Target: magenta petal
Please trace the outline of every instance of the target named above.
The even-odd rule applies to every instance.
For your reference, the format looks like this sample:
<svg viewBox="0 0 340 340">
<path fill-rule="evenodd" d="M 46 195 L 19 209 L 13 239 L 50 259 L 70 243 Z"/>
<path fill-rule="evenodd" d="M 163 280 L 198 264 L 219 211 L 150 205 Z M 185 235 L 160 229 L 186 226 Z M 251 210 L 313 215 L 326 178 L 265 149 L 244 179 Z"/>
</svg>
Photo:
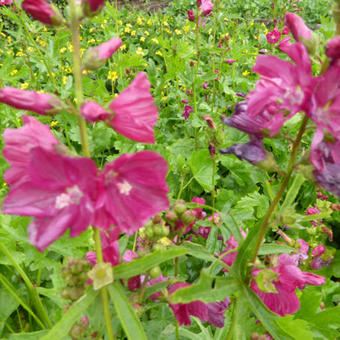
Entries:
<svg viewBox="0 0 340 340">
<path fill-rule="evenodd" d="M 116 225 L 125 233 L 132 234 L 141 227 L 155 214 L 168 208 L 169 204 L 167 196 L 168 188 L 165 179 L 168 167 L 166 161 L 155 152 L 147 151 L 143 151 L 133 154 L 124 154 L 113 162 L 108 163 L 101 174 L 99 192 L 96 205 L 96 226 L 100 227 L 107 228 L 111 225 Z M 103 222 L 110 223 L 104 226 Z"/>
<path fill-rule="evenodd" d="M 172 309 L 175 316 L 180 326 L 181 325 L 186 326 L 191 325 L 191 321 L 190 316 L 188 310 L 188 308 L 186 304 L 169 304 L 169 307 Z"/>
<path fill-rule="evenodd" d="M 197 317 L 203 322 L 209 321 L 208 320 L 208 310 L 206 304 L 200 301 L 194 301 L 188 304 L 188 311 L 190 315 Z"/>
<path fill-rule="evenodd" d="M 119 49 L 122 44 L 122 40 L 119 38 L 115 37 L 107 41 L 96 47 L 94 47 L 98 49 L 98 57 L 101 59 L 108 59 Z"/>
<path fill-rule="evenodd" d="M 154 104 L 153 98 L 150 92 L 150 84 L 145 73 L 140 72 L 129 86 L 111 103 L 110 108 L 115 114 L 111 122 L 116 131 L 128 138 L 138 142 L 150 143 L 154 143 L 154 133 L 152 128 L 156 124 L 158 116 L 157 108 Z"/>
<path fill-rule="evenodd" d="M 101 120 L 105 120 L 111 116 L 113 114 L 108 112 L 103 108 L 96 102 L 94 101 L 84 103 L 81 107 L 81 113 L 85 119 L 89 121 L 90 122 L 95 122 Z"/>
</svg>

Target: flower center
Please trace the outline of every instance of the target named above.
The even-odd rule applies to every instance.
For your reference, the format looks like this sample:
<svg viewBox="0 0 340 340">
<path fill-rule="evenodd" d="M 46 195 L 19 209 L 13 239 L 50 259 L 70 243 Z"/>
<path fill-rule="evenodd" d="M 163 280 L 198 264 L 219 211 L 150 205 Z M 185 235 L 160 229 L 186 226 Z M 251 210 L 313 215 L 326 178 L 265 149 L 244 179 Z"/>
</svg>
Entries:
<svg viewBox="0 0 340 340">
<path fill-rule="evenodd" d="M 77 185 L 74 186 L 66 189 L 66 192 L 61 194 L 56 198 L 55 205 L 57 209 L 62 209 L 69 206 L 73 204 L 75 204 L 79 205 L 80 201 L 83 196 L 83 192 L 79 189 Z"/>
<path fill-rule="evenodd" d="M 118 188 L 121 194 L 128 195 L 129 195 L 132 188 L 132 187 L 128 181 L 124 180 L 123 182 L 119 183 L 117 183 Z"/>
</svg>

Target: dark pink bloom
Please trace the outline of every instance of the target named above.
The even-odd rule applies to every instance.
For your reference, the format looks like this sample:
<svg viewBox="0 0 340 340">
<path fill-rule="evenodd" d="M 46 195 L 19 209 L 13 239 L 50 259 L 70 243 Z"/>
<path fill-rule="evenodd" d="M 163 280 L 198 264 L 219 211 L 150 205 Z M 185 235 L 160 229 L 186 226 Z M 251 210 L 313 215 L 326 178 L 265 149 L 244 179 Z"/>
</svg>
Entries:
<svg viewBox="0 0 340 340">
<path fill-rule="evenodd" d="M 183 98 L 182 103 L 187 104 L 190 102 L 186 99 L 184 99 Z"/>
<path fill-rule="evenodd" d="M 203 210 L 203 208 L 196 208 L 192 210 L 195 212 L 195 217 L 198 219 L 204 219 L 206 217 L 206 213 Z M 204 198 L 198 197 L 193 197 L 191 201 L 191 202 L 199 204 L 205 205 L 206 202 Z"/>
<path fill-rule="evenodd" d="M 95 181 L 97 174 L 97 167 L 91 159 L 85 158 L 75 158 L 65 157 L 46 150 L 40 147 L 35 147 L 30 152 L 30 160 L 28 168 L 29 180 L 12 187 L 3 202 L 2 209 L 4 214 L 12 214 L 35 217 L 28 229 L 31 243 L 41 252 L 52 243 L 63 235 L 69 227 L 71 237 L 77 236 L 92 224 L 94 211 L 93 201 L 95 194 Z"/>
<path fill-rule="evenodd" d="M 120 260 L 119 242 L 118 241 L 120 234 L 120 229 L 115 227 L 108 231 L 101 230 L 101 241 L 103 257 L 103 261 L 106 263 L 111 263 L 112 266 L 115 266 L 119 264 Z M 97 263 L 96 252 L 87 252 L 86 257 L 93 267 Z"/>
<path fill-rule="evenodd" d="M 233 59 L 226 59 L 225 62 L 230 65 L 231 65 L 235 62 L 237 61 Z"/>
<path fill-rule="evenodd" d="M 86 69 L 91 70 L 95 70 L 104 65 L 107 59 L 111 58 L 111 57 L 119 48 L 122 44 L 122 39 L 115 37 L 108 41 L 107 41 L 100 45 L 89 49 L 86 53 L 84 57 L 84 65 Z"/>
<path fill-rule="evenodd" d="M 113 225 L 117 226 L 124 232 L 131 235 L 144 225 L 152 216 L 168 208 L 169 204 L 167 196 L 168 188 L 165 179 L 168 168 L 167 162 L 155 152 L 147 151 L 143 151 L 133 154 L 125 154 L 116 159 L 116 160 L 106 164 L 99 177 L 98 194 L 96 204 L 96 215 L 94 225 L 105 229 Z"/>
<path fill-rule="evenodd" d="M 333 59 L 337 59 L 340 58 L 340 37 L 338 36 L 336 36 L 331 39 L 327 41 L 326 48 L 326 54 L 329 58 Z"/>
<path fill-rule="evenodd" d="M 4 139 L 5 145 L 3 152 L 4 157 L 11 166 L 4 174 L 4 180 L 12 186 L 23 182 L 29 178 L 28 169 L 31 156 L 30 151 L 35 147 L 39 146 L 52 153 L 56 153 L 54 147 L 60 143 L 51 132 L 49 127 L 39 122 L 39 121 L 32 117 L 24 115 L 23 118 L 24 126 L 18 129 L 5 129 L 4 134 Z"/>
<path fill-rule="evenodd" d="M 256 64 L 253 70 L 261 75 L 261 80 L 256 83 L 256 90 L 250 93 L 247 100 L 248 106 L 247 113 L 252 119 L 259 116 L 268 121 L 263 125 L 262 129 L 269 131 L 271 136 L 275 135 L 280 129 L 284 122 L 300 111 L 309 110 L 310 106 L 310 97 L 316 83 L 316 79 L 312 76 L 310 60 L 306 49 L 302 43 L 297 43 L 287 48 L 287 55 L 294 61 L 295 65 L 287 61 L 282 60 L 274 56 L 258 56 Z"/>
<path fill-rule="evenodd" d="M 190 113 L 194 112 L 193 111 L 193 109 L 190 105 L 186 105 L 184 108 L 184 114 L 183 112 L 182 117 L 186 118 L 185 119 L 186 121 L 189 117 Z"/>
<path fill-rule="evenodd" d="M 285 25 L 282 31 L 282 35 L 288 35 L 290 32 L 289 28 L 286 26 Z"/>
<path fill-rule="evenodd" d="M 299 249 L 298 247 L 299 252 L 291 255 L 289 256 L 293 259 L 298 263 L 301 261 L 304 261 L 308 259 L 309 246 L 308 242 L 307 242 L 302 239 L 298 239 L 297 242 L 299 243 L 300 247 Z"/>
<path fill-rule="evenodd" d="M 273 31 L 268 32 L 266 36 L 267 40 L 268 43 L 273 44 L 277 43 L 281 36 L 281 32 L 279 31 L 277 27 L 275 27 Z"/>
<path fill-rule="evenodd" d="M 214 7 L 213 3 L 209 0 L 202 0 L 201 2 L 201 6 L 199 8 L 200 11 L 202 11 L 204 16 L 208 16 L 210 15 L 212 10 Z"/>
<path fill-rule="evenodd" d="M 111 122 L 112 125 L 117 132 L 128 138 L 138 142 L 149 143 L 154 143 L 154 134 L 153 127 L 156 123 L 158 118 L 158 113 L 157 108 L 154 104 L 153 98 L 150 92 L 150 84 L 145 73 L 140 72 L 129 86 L 122 92 L 114 100 L 110 105 L 110 109 L 114 112 L 114 116 Z"/>
<path fill-rule="evenodd" d="M 286 24 L 290 30 L 293 36 L 296 41 L 302 42 L 302 40 L 310 40 L 312 36 L 312 32 L 311 31 L 306 25 L 301 17 L 295 14 L 291 13 L 287 13 L 285 17 L 285 22 Z"/>
<path fill-rule="evenodd" d="M 202 89 L 207 89 L 208 85 L 207 81 L 204 82 L 202 87 L 204 88 Z"/>
<path fill-rule="evenodd" d="M 266 306 L 272 311 L 282 316 L 295 313 L 300 308 L 300 303 L 298 298 L 295 293 L 295 288 L 304 289 L 306 284 L 315 285 L 321 285 L 325 283 L 325 278 L 312 273 L 302 272 L 297 266 L 297 260 L 286 254 L 279 255 L 278 266 L 269 269 L 278 274 L 276 278 L 271 281 L 278 293 L 264 292 L 259 288 L 255 280 L 252 280 L 251 284 L 251 288 L 261 299 Z M 253 276 L 255 277 L 262 271 L 256 268 L 253 272 Z"/>
<path fill-rule="evenodd" d="M 15 108 L 23 110 L 27 110 L 43 115 L 54 114 L 58 113 L 62 111 L 62 104 L 60 100 L 55 96 L 51 94 L 39 93 L 33 91 L 29 91 L 21 90 L 16 88 L 8 87 L 0 89 L 0 102 L 4 103 Z"/>
<path fill-rule="evenodd" d="M 251 137 L 250 142 L 242 144 L 234 144 L 229 147 L 224 149 L 220 149 L 219 152 L 223 154 L 233 154 L 241 160 L 245 160 L 255 165 L 260 162 L 267 160 L 267 154 L 264 148 L 263 143 L 261 138 L 255 137 Z"/>
<path fill-rule="evenodd" d="M 195 21 L 195 16 L 193 10 L 187 10 L 188 18 L 189 21 Z"/>
<path fill-rule="evenodd" d="M 81 113 L 85 119 L 89 121 L 90 122 L 95 122 L 99 120 L 103 120 L 104 121 L 114 114 L 107 112 L 109 110 L 106 110 L 96 102 L 95 101 L 91 101 L 89 102 L 85 102 L 81 107 Z"/>
<path fill-rule="evenodd" d="M 46 1 L 42 0 L 24 0 L 22 3 L 22 8 L 25 12 L 29 14 L 35 19 L 45 24 L 52 25 L 59 25 L 63 23 L 63 19 L 57 8 L 53 6 Z"/>
<path fill-rule="evenodd" d="M 190 315 L 198 317 L 202 322 L 208 321 L 208 309 L 205 303 L 199 301 L 196 301 L 185 304 L 169 304 L 169 306 L 173 311 L 175 317 L 180 325 L 191 325 Z M 186 287 L 191 285 L 189 283 L 181 282 L 177 282 L 169 287 L 169 296 L 174 293 L 178 289 Z"/>
<path fill-rule="evenodd" d="M 141 275 L 137 275 L 128 279 L 127 286 L 128 284 L 128 289 L 131 291 L 133 291 L 139 288 L 140 288 L 142 282 L 141 281 Z M 131 250 L 127 250 L 124 255 L 123 258 L 124 262 L 128 263 L 132 261 L 134 259 L 138 258 L 138 256 L 135 252 Z"/>
</svg>

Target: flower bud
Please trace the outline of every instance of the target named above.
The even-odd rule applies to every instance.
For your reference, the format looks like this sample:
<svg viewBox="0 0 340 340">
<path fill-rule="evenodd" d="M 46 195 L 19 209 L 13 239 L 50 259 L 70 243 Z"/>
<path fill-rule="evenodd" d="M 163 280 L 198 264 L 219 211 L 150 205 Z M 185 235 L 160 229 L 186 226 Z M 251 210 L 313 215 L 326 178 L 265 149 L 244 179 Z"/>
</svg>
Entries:
<svg viewBox="0 0 340 340">
<path fill-rule="evenodd" d="M 0 89 L 0 102 L 4 103 L 18 109 L 27 110 L 43 115 L 51 115 L 56 114 L 61 112 L 63 108 L 62 102 L 55 96 L 51 94 L 39 93 L 33 91 L 29 91 L 21 90 L 16 88 L 8 87 Z"/>
<path fill-rule="evenodd" d="M 95 70 L 99 68 L 104 65 L 109 58 L 119 49 L 122 44 L 122 39 L 115 37 L 108 41 L 107 41 L 100 45 L 92 48 L 87 51 L 84 57 L 83 65 L 85 69 L 90 70 Z"/>
<path fill-rule="evenodd" d="M 106 110 L 102 107 L 96 102 L 94 101 L 84 103 L 81 107 L 81 113 L 86 120 L 90 122 L 95 122 L 101 120 L 103 121 L 112 116 L 112 113 L 108 112 L 106 112 L 110 110 Z"/>
<path fill-rule="evenodd" d="M 175 212 L 179 215 L 183 214 L 187 209 L 186 205 L 184 200 L 177 200 L 174 206 L 174 208 Z"/>
<path fill-rule="evenodd" d="M 24 0 L 22 3 L 22 8 L 25 12 L 29 14 L 35 19 L 45 24 L 49 25 L 58 26 L 64 23 L 64 19 L 58 9 L 54 6 L 43 0 Z"/>
<path fill-rule="evenodd" d="M 104 7 L 105 3 L 106 0 L 82 0 L 82 4 L 84 13 L 86 16 L 91 17 L 97 15 L 101 10 Z"/>
<path fill-rule="evenodd" d="M 333 59 L 337 59 L 340 58 L 340 38 L 339 36 L 335 36 L 335 37 L 327 41 L 326 46 L 326 54 L 329 58 Z"/>
<path fill-rule="evenodd" d="M 195 16 L 193 10 L 187 10 L 188 18 L 188 20 L 193 22 L 194 20 L 195 22 Z"/>
</svg>

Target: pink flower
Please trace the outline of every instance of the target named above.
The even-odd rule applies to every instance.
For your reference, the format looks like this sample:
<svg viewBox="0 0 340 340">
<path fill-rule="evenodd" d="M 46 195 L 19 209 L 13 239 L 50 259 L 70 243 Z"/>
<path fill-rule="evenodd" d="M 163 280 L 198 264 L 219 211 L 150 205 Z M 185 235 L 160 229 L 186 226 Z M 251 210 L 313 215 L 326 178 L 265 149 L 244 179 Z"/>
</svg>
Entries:
<svg viewBox="0 0 340 340">
<path fill-rule="evenodd" d="M 209 0 L 202 0 L 201 2 L 201 6 L 199 8 L 200 11 L 202 11 L 204 16 L 208 16 L 210 15 L 212 10 L 214 7 L 213 3 Z"/>
<path fill-rule="evenodd" d="M 119 48 L 122 44 L 122 39 L 115 37 L 108 41 L 107 41 L 100 45 L 92 48 L 87 51 L 84 57 L 84 67 L 89 70 L 95 70 L 104 65 L 107 59 L 111 58 L 111 57 Z"/>
<path fill-rule="evenodd" d="M 281 36 L 281 32 L 279 31 L 277 27 L 275 27 L 274 30 L 271 31 L 267 33 L 266 38 L 267 38 L 267 42 L 273 44 L 277 43 Z"/>
<path fill-rule="evenodd" d="M 256 64 L 253 70 L 261 75 L 261 79 L 256 85 L 256 90 L 250 93 L 247 100 L 248 106 L 247 113 L 250 118 L 260 117 L 268 122 L 263 125 L 262 129 L 270 132 L 270 136 L 275 135 L 280 129 L 284 122 L 300 111 L 309 110 L 310 104 L 310 97 L 316 83 L 316 79 L 312 76 L 310 60 L 306 48 L 300 42 L 290 46 L 287 50 L 288 55 L 294 61 L 295 65 L 287 61 L 282 60 L 274 56 L 258 56 Z"/>
<path fill-rule="evenodd" d="M 153 98 L 150 92 L 150 84 L 145 73 L 140 72 L 133 81 L 110 105 L 110 109 L 115 113 L 111 123 L 114 129 L 119 133 L 128 138 L 138 142 L 149 143 L 154 143 L 154 135 L 153 126 L 157 123 L 158 113 L 157 108 L 154 104 Z"/>
<path fill-rule="evenodd" d="M 106 119 L 110 118 L 113 114 L 109 112 L 102 107 L 96 102 L 94 101 L 84 103 L 81 107 L 81 113 L 85 119 L 89 121 L 90 122 L 95 122 L 99 120 L 105 121 Z"/>
<path fill-rule="evenodd" d="M 28 173 L 28 169 L 30 161 L 30 151 L 35 147 L 39 146 L 52 153 L 56 153 L 54 147 L 60 144 L 59 142 L 51 132 L 48 126 L 40 123 L 39 121 L 32 117 L 24 115 L 23 118 L 24 126 L 18 129 L 6 129 L 4 132 L 4 139 L 5 145 L 3 152 L 4 157 L 11 166 L 4 174 L 5 182 L 11 185 L 15 185 L 27 181 L 29 177 Z"/>
<path fill-rule="evenodd" d="M 312 108 L 308 112 L 309 117 L 314 121 L 320 130 L 325 129 L 333 135 L 336 139 L 340 140 L 340 92 L 339 87 L 340 71 L 340 67 L 339 63 L 335 62 L 328 68 L 323 77 L 319 78 L 314 90 L 313 96 L 311 99 L 312 105 L 311 103 Z"/>
<path fill-rule="evenodd" d="M 95 226 L 103 228 L 108 228 L 112 225 L 118 226 L 123 232 L 131 235 L 144 225 L 152 216 L 168 208 L 169 204 L 167 196 L 168 188 L 165 179 L 168 170 L 168 166 L 165 160 L 155 152 L 147 151 L 143 151 L 133 154 L 125 154 L 116 159 L 116 160 L 106 164 L 99 177 L 98 184 L 98 194 L 96 204 Z"/>
<path fill-rule="evenodd" d="M 189 105 L 185 105 L 183 115 L 182 113 L 182 117 L 186 118 L 184 119 L 187 120 L 188 120 L 190 113 L 191 113 L 193 112 L 193 108 Z"/>
<path fill-rule="evenodd" d="M 92 224 L 94 209 L 93 202 L 95 194 L 95 180 L 97 173 L 97 167 L 91 159 L 85 158 L 75 158 L 65 157 L 46 150 L 40 147 L 36 147 L 30 150 L 30 161 L 28 167 L 28 180 L 11 188 L 2 205 L 3 213 L 35 217 L 28 229 L 30 241 L 38 250 L 42 251 L 61 236 L 70 227 L 70 237 L 77 236 Z"/>
<path fill-rule="evenodd" d="M 195 21 L 195 16 L 193 10 L 187 10 L 188 18 L 189 21 Z"/>
<path fill-rule="evenodd" d="M 111 263 L 112 266 L 115 266 L 119 264 L 120 260 L 119 242 L 118 241 L 120 234 L 120 229 L 115 227 L 108 231 L 101 231 L 100 236 L 101 234 L 101 243 L 102 247 L 103 259 L 104 263 Z M 97 262 L 96 252 L 87 252 L 86 257 L 93 267 Z"/>
<path fill-rule="evenodd" d="M 338 36 L 336 36 L 331 39 L 327 41 L 326 46 L 326 54 L 329 58 L 333 59 L 337 59 L 340 58 L 340 37 Z"/>
<path fill-rule="evenodd" d="M 237 251 L 231 252 L 229 251 L 236 248 L 237 248 L 239 244 L 238 243 L 235 238 L 234 235 L 230 235 L 232 236 L 226 241 L 226 249 L 223 251 L 222 251 L 220 255 L 221 255 L 228 252 L 222 259 L 222 261 L 230 267 L 232 266 L 235 260 L 237 255 Z M 245 233 L 241 228 L 241 233 L 244 238 L 245 238 L 246 234 Z M 228 272 L 228 270 L 227 269 L 223 269 L 223 271 Z"/>
<path fill-rule="evenodd" d="M 261 290 L 255 280 L 252 280 L 251 284 L 251 288 L 261 299 L 266 306 L 273 312 L 282 316 L 295 313 L 299 309 L 300 303 L 298 298 L 295 293 L 295 288 L 304 289 L 306 284 L 315 285 L 321 285 L 325 283 L 325 278 L 311 273 L 301 271 L 297 266 L 297 260 L 291 257 L 287 254 L 281 254 L 278 259 L 278 266 L 270 269 L 277 276 L 271 282 L 277 292 L 266 292 Z M 256 277 L 260 274 L 262 270 L 256 268 L 253 272 L 253 276 Z"/>
<path fill-rule="evenodd" d="M 284 38 L 279 42 L 279 46 L 278 47 L 281 51 L 286 52 L 288 49 L 292 44 L 290 42 L 291 38 L 292 37 L 288 36 Z"/>
<path fill-rule="evenodd" d="M 9 5 L 13 3 L 13 0 L 0 0 L 0 6 L 5 5 Z"/>
<path fill-rule="evenodd" d="M 231 65 L 235 62 L 237 61 L 233 59 L 226 59 L 225 62 L 230 65 Z"/>
<path fill-rule="evenodd" d="M 287 13 L 285 16 L 285 22 L 288 27 L 290 30 L 293 36 L 296 41 L 302 42 L 302 40 L 310 40 L 312 36 L 312 32 L 311 31 L 305 24 L 302 18 L 299 16 L 295 14 L 291 13 Z"/>
<path fill-rule="evenodd" d="M 282 31 L 282 35 L 288 35 L 290 32 L 289 28 L 286 26 L 285 25 Z"/>
<path fill-rule="evenodd" d="M 29 91 L 21 90 L 16 88 L 8 87 L 0 89 L 0 102 L 4 103 L 15 108 L 23 110 L 27 110 L 43 115 L 56 114 L 62 111 L 62 104 L 60 100 L 55 96 L 50 94 L 40 93 L 33 91 Z"/>
<path fill-rule="evenodd" d="M 194 301 L 186 304 L 169 304 L 169 306 L 172 310 L 180 326 L 181 325 L 191 325 L 190 315 L 198 317 L 202 322 L 208 321 L 208 309 L 205 303 L 198 301 Z M 186 287 L 191 285 L 184 282 L 177 282 L 169 287 L 169 296 L 179 289 Z"/>
<path fill-rule="evenodd" d="M 322 244 L 319 245 L 312 250 L 312 255 L 315 257 L 317 257 L 325 253 L 326 249 L 324 245 Z"/>
<path fill-rule="evenodd" d="M 22 8 L 25 12 L 29 14 L 35 19 L 45 24 L 57 26 L 63 24 L 63 18 L 59 12 L 56 7 L 43 0 L 24 0 L 22 3 Z"/>
<path fill-rule="evenodd" d="M 203 213 L 203 208 L 196 208 L 192 210 L 195 212 L 195 218 L 200 219 L 204 219 L 206 217 L 206 213 L 204 211 Z M 198 197 L 193 197 L 191 201 L 191 202 L 199 204 L 205 205 L 206 202 L 204 198 Z"/>
</svg>

